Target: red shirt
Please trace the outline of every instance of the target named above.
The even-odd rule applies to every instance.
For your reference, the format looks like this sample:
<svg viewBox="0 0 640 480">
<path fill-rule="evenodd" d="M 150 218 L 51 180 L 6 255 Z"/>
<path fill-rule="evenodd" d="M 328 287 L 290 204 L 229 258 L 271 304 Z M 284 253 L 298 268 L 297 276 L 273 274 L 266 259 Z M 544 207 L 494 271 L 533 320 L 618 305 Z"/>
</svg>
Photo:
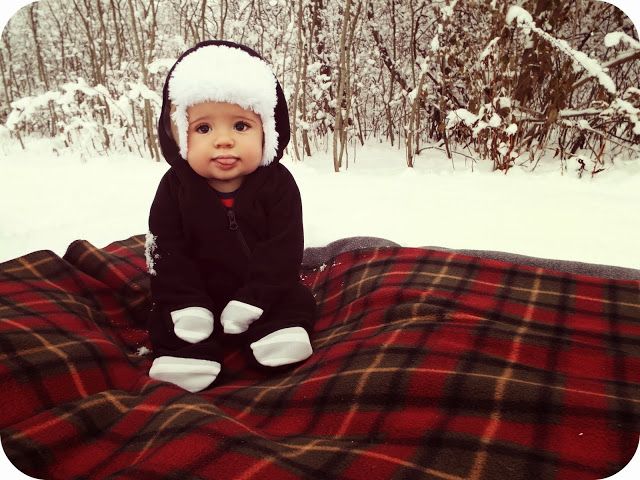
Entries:
<svg viewBox="0 0 640 480">
<path fill-rule="evenodd" d="M 229 209 L 233 208 L 236 191 L 230 192 L 220 192 L 216 190 L 217 195 L 221 202 L 225 207 Z"/>
</svg>

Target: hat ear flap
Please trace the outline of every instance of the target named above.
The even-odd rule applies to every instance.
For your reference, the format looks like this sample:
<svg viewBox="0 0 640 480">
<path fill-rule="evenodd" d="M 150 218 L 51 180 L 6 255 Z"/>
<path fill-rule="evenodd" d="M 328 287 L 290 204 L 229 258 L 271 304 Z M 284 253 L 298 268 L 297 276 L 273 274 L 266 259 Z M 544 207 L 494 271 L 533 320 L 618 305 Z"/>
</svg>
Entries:
<svg viewBox="0 0 640 480">
<path fill-rule="evenodd" d="M 285 148 L 286 148 L 290 140 L 290 126 L 288 108 L 285 96 L 279 83 L 276 80 L 276 91 L 277 99 L 274 111 L 274 116 L 276 128 L 278 136 L 277 151 L 274 159 L 271 160 L 279 159 L 283 156 Z"/>
<path fill-rule="evenodd" d="M 164 89 L 164 100 L 157 123 L 157 133 L 161 151 L 166 160 L 172 165 L 172 159 L 179 155 L 178 138 L 175 126 L 171 119 L 171 113 L 174 108 L 170 101 L 166 92 L 167 91 L 168 77 Z"/>
<path fill-rule="evenodd" d="M 178 135 L 178 131 L 176 126 L 172 119 L 171 115 L 175 112 L 175 107 L 168 101 L 168 108 L 163 109 L 161 114 L 162 128 L 164 129 L 164 133 L 177 143 Z"/>
</svg>

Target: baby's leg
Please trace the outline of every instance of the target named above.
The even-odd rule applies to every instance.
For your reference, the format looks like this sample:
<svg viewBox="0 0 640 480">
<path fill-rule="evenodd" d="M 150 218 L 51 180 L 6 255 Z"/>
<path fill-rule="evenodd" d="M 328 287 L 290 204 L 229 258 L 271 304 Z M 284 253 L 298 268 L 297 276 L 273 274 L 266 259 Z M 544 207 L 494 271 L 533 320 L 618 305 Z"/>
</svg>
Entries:
<svg viewBox="0 0 640 480">
<path fill-rule="evenodd" d="M 269 367 L 280 367 L 294 364 L 304 361 L 312 355 L 313 351 L 309 335 L 312 330 L 316 307 L 315 300 L 307 287 L 299 285 L 283 296 L 281 300 L 274 305 L 258 320 L 250 327 L 249 332 L 250 349 L 255 359 L 260 366 Z"/>
<path fill-rule="evenodd" d="M 200 391 L 210 386 L 216 380 L 221 368 L 221 350 L 215 332 L 204 338 L 201 328 L 196 328 L 192 335 L 187 331 L 190 327 L 190 322 L 182 322 L 176 335 L 175 315 L 163 309 L 159 309 L 151 313 L 148 327 L 153 350 L 156 357 L 149 371 L 149 376 L 157 380 L 169 382 L 191 392 Z M 215 326 L 220 330 L 220 325 Z"/>
</svg>

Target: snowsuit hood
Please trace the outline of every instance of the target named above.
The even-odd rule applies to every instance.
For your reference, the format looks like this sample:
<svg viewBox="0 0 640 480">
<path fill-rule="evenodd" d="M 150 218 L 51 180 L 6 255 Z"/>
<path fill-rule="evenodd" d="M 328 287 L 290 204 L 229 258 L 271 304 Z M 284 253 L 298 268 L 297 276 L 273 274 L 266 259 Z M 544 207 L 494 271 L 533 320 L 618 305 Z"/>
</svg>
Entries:
<svg viewBox="0 0 640 480">
<path fill-rule="evenodd" d="M 260 116 L 263 126 L 263 156 L 260 166 L 267 166 L 280 160 L 290 138 L 290 127 L 286 100 L 282 89 L 270 67 L 258 53 L 243 45 L 223 40 L 210 40 L 199 43 L 182 54 L 167 74 L 163 89 L 163 103 L 157 127 L 159 141 L 162 153 L 166 160 L 171 166 L 184 171 L 187 153 L 187 117 L 186 110 L 189 106 L 206 101 L 234 103 L 253 111 Z M 171 129 L 172 122 L 176 127 L 179 138 L 174 140 Z"/>
</svg>

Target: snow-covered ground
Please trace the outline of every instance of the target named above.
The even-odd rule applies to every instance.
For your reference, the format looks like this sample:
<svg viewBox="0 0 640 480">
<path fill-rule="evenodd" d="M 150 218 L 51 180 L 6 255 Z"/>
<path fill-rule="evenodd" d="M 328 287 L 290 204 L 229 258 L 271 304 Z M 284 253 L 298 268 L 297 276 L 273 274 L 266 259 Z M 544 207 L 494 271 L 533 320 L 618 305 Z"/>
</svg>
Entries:
<svg viewBox="0 0 640 480">
<path fill-rule="evenodd" d="M 439 246 L 453 248 L 498 250 L 541 257 L 640 268 L 640 161 L 618 161 L 593 179 L 588 175 L 578 178 L 573 164 L 563 176 L 557 160 L 541 165 L 531 174 L 523 168 L 513 168 L 507 175 L 491 171 L 489 162 L 472 163 L 461 158 L 454 167 L 441 151 L 428 150 L 418 158 L 414 170 L 404 166 L 404 150 L 372 143 L 350 154 L 349 168 L 337 174 L 333 170 L 330 153 L 321 152 L 296 164 L 287 157 L 282 161 L 293 173 L 299 185 L 303 200 L 306 246 L 321 246 L 339 238 L 358 235 L 383 237 L 407 246 Z M 76 239 L 86 239 L 99 246 L 147 231 L 148 210 L 160 178 L 168 165 L 130 154 L 82 159 L 77 155 L 57 156 L 51 152 L 49 142 L 29 141 L 25 152 L 17 145 L 0 141 L 0 262 L 40 249 L 48 249 L 62 255 L 70 242 Z"/>
</svg>

